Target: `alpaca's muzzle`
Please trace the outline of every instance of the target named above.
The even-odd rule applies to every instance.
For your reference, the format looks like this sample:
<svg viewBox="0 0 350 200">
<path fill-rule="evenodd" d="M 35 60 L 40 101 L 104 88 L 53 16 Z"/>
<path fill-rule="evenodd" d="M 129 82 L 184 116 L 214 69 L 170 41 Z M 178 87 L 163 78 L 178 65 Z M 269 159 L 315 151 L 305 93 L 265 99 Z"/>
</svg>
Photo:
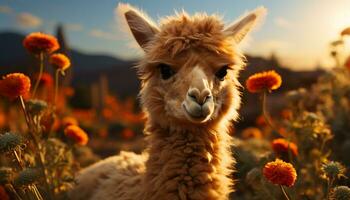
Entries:
<svg viewBox="0 0 350 200">
<path fill-rule="evenodd" d="M 214 103 L 213 98 L 209 89 L 207 89 L 207 88 L 200 92 L 197 88 L 191 88 L 187 93 L 186 97 L 182 105 L 187 117 L 190 121 L 202 123 L 208 120 L 213 112 L 214 108 Z"/>
</svg>

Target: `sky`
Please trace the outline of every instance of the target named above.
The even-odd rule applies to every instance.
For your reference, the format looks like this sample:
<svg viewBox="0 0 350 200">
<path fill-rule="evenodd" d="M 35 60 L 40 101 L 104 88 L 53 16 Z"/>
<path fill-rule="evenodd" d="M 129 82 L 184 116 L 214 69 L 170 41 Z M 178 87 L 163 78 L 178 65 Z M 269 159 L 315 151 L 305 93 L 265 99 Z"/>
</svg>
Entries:
<svg viewBox="0 0 350 200">
<path fill-rule="evenodd" d="M 259 6 L 264 6 L 269 10 L 264 22 L 240 46 L 248 54 L 260 56 L 270 56 L 272 52 L 280 59 L 282 63 L 295 70 L 308 70 L 313 69 L 317 66 L 329 67 L 333 64 L 329 54 L 329 43 L 338 39 L 340 31 L 350 25 L 350 0 L 238 0 L 122 0 L 141 9 L 157 22 L 161 17 L 173 14 L 175 10 L 183 9 L 189 13 L 203 12 L 222 15 L 227 24 L 235 20 L 243 14 Z M 135 58 L 143 54 L 131 47 L 124 32 L 120 30 L 116 18 L 115 9 L 120 1 L 113 0 L 0 0 L 0 31 L 11 31 L 20 32 L 25 34 L 36 31 L 42 31 L 48 33 L 54 33 L 57 24 L 63 24 L 70 47 L 89 53 L 107 54 L 125 59 Z"/>
</svg>

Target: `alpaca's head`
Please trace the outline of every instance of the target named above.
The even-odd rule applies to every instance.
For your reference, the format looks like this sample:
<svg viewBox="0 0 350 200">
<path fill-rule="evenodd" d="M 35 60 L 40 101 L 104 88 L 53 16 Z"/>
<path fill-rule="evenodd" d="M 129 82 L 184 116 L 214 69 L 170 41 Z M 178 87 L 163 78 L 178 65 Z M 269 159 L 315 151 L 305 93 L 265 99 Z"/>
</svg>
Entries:
<svg viewBox="0 0 350 200">
<path fill-rule="evenodd" d="M 256 23 L 256 22 L 265 12 L 264 8 L 257 9 L 229 26 L 225 26 L 218 16 L 202 14 L 190 16 L 184 12 L 178 13 L 174 16 L 161 19 L 159 26 L 150 21 L 144 14 L 128 5 L 120 4 L 119 12 L 126 21 L 132 34 L 145 53 L 144 57 L 138 65 L 138 70 L 142 83 L 142 88 L 140 93 L 142 105 L 149 118 L 165 126 L 174 123 L 190 125 L 204 124 L 218 121 L 222 119 L 231 120 L 237 118 L 237 112 L 240 102 L 239 84 L 237 80 L 238 74 L 243 65 L 242 56 L 235 48 Z"/>
</svg>

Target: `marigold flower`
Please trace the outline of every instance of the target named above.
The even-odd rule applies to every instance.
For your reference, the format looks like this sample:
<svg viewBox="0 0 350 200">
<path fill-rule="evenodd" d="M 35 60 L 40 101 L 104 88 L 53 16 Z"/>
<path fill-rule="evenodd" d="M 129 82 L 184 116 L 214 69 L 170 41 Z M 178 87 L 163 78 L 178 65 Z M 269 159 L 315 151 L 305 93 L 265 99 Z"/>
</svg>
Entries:
<svg viewBox="0 0 350 200">
<path fill-rule="evenodd" d="M 289 187 L 293 186 L 296 180 L 297 176 L 296 171 L 293 166 L 292 164 L 284 162 L 284 161 L 277 159 L 275 161 L 267 163 L 264 167 L 263 170 L 263 174 L 267 180 L 269 180 L 271 183 Z"/>
<path fill-rule="evenodd" d="M 69 58 L 65 55 L 60 53 L 56 53 L 56 54 L 51 55 L 49 61 L 52 66 L 59 70 L 63 71 L 70 67 L 70 63 L 71 65 Z"/>
<path fill-rule="evenodd" d="M 292 142 L 288 142 L 288 141 L 282 138 L 279 138 L 272 141 L 272 148 L 276 154 L 281 155 L 288 155 L 288 151 L 290 150 L 292 154 L 292 155 L 297 156 L 298 154 L 298 149 L 296 144 Z"/>
<path fill-rule="evenodd" d="M 0 128 L 3 128 L 7 123 L 7 115 L 2 111 L 0 111 Z"/>
<path fill-rule="evenodd" d="M 349 71 L 350 69 L 350 56 L 349 56 L 346 61 L 344 65 Z"/>
<path fill-rule="evenodd" d="M 76 125 L 70 125 L 66 127 L 64 131 L 65 135 L 75 141 L 77 144 L 82 145 L 86 145 L 88 141 L 88 136 L 85 132 L 85 131 L 81 129 L 81 128 Z"/>
<path fill-rule="evenodd" d="M 52 76 L 48 73 L 44 72 L 40 78 L 39 83 L 39 85 L 45 87 L 49 87 L 53 86 L 54 81 Z M 35 77 L 36 81 L 39 78 L 38 73 Z"/>
<path fill-rule="evenodd" d="M 292 111 L 288 109 L 285 109 L 281 111 L 281 116 L 283 119 L 290 120 L 293 116 L 293 112 Z"/>
<path fill-rule="evenodd" d="M 245 129 L 242 131 L 242 138 L 247 139 L 255 138 L 256 139 L 261 139 L 263 136 L 262 131 L 261 133 L 260 129 L 254 127 L 250 127 Z"/>
<path fill-rule="evenodd" d="M 0 186 L 0 199 L 3 200 L 9 200 L 10 198 L 3 186 Z"/>
<path fill-rule="evenodd" d="M 264 127 L 267 125 L 265 118 L 263 115 L 259 115 L 256 119 L 255 122 L 257 126 Z"/>
<path fill-rule="evenodd" d="M 253 93 L 257 93 L 265 91 L 269 91 L 278 89 L 281 85 L 282 81 L 281 76 L 273 70 L 269 71 L 267 71 L 259 73 L 257 73 L 249 77 L 246 82 L 246 86 L 249 92 Z"/>
<path fill-rule="evenodd" d="M 62 120 L 62 125 L 64 128 L 70 125 L 78 125 L 78 122 L 75 118 L 71 117 L 64 117 Z"/>
<path fill-rule="evenodd" d="M 29 77 L 21 73 L 13 73 L 6 75 L 0 82 L 0 94 L 9 98 L 12 99 L 16 98 L 20 96 L 24 96 L 28 94 L 30 90 L 31 84 Z"/>
<path fill-rule="evenodd" d="M 341 36 L 350 35 L 350 27 L 348 27 L 344 29 L 341 31 Z"/>
<path fill-rule="evenodd" d="M 69 87 L 65 87 L 61 89 L 63 90 L 62 93 L 68 97 L 69 97 L 73 96 L 75 92 L 74 89 L 75 88 Z"/>
<path fill-rule="evenodd" d="M 59 44 L 57 40 L 54 36 L 51 35 L 38 32 L 34 32 L 36 33 L 32 33 L 27 36 L 26 37 L 23 42 L 23 46 L 31 53 L 35 54 L 46 53 L 51 53 L 59 49 Z"/>
<path fill-rule="evenodd" d="M 130 139 L 131 138 L 135 135 L 134 131 L 130 130 L 132 129 L 126 128 L 122 131 L 122 135 L 124 139 Z"/>
</svg>

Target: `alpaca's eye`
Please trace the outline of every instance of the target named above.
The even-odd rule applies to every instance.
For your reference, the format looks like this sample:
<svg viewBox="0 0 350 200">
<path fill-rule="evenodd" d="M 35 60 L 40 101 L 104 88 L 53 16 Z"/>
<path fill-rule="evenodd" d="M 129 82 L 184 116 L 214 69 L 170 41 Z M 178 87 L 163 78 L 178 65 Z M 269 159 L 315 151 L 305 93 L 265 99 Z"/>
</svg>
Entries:
<svg viewBox="0 0 350 200">
<path fill-rule="evenodd" d="M 160 69 L 161 76 L 163 80 L 166 80 L 173 76 L 175 73 L 175 71 L 171 68 L 172 67 L 166 64 L 162 63 L 158 65 L 159 71 Z"/>
<path fill-rule="evenodd" d="M 226 65 L 222 67 L 221 68 L 221 69 L 216 72 L 215 75 L 220 81 L 223 81 L 225 77 L 227 74 L 228 66 Z"/>
</svg>

